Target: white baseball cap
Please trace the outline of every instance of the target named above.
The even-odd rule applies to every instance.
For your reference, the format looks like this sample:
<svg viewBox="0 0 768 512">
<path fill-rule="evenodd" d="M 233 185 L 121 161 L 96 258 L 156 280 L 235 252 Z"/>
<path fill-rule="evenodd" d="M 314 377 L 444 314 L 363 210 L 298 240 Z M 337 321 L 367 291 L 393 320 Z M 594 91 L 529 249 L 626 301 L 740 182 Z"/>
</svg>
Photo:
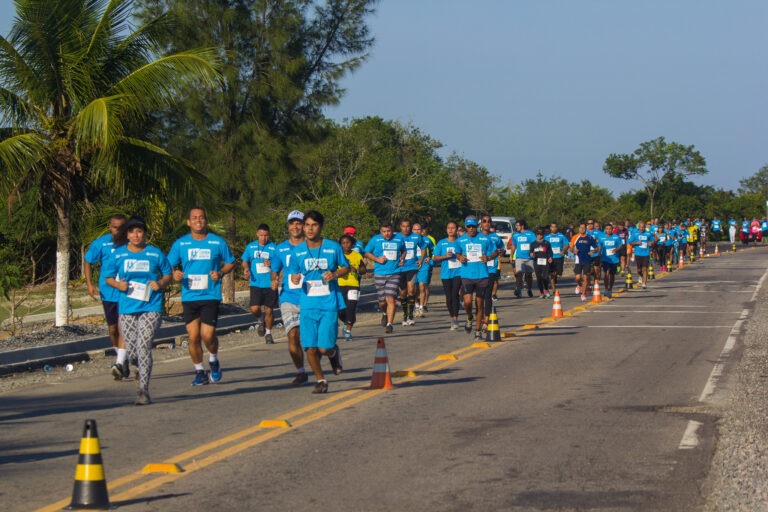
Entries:
<svg viewBox="0 0 768 512">
<path fill-rule="evenodd" d="M 287 217 L 287 222 L 291 222 L 293 220 L 299 220 L 303 222 L 304 220 L 304 215 L 301 211 L 295 210 L 289 213 Z"/>
</svg>

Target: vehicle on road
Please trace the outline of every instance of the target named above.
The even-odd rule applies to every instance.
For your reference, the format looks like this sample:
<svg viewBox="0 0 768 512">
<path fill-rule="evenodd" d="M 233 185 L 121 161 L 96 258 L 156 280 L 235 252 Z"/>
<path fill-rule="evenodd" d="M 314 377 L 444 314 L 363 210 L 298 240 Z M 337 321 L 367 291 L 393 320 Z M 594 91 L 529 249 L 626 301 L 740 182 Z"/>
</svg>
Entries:
<svg viewBox="0 0 768 512">
<path fill-rule="evenodd" d="M 503 256 L 511 258 L 511 254 L 507 247 L 509 241 L 514 231 L 515 219 L 514 217 L 492 216 L 491 221 L 493 231 L 502 238 L 505 247 Z"/>
</svg>

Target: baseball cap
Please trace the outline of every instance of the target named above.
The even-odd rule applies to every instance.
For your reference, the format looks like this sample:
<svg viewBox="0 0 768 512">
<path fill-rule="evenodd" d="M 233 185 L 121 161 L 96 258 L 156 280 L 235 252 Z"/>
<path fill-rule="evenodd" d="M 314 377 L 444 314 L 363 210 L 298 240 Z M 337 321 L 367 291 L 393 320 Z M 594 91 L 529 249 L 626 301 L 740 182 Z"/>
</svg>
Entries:
<svg viewBox="0 0 768 512">
<path fill-rule="evenodd" d="M 478 224 L 478 220 L 476 217 L 472 216 L 468 216 L 465 220 L 465 225 L 468 226 L 477 226 Z"/>
<path fill-rule="evenodd" d="M 304 220 L 304 215 L 301 211 L 295 210 L 289 213 L 287 217 L 287 222 L 289 222 L 293 220 L 299 220 L 303 222 Z"/>
<path fill-rule="evenodd" d="M 344 229 L 344 234 L 348 234 L 352 235 L 356 234 L 356 230 L 354 227 L 350 226 L 349 226 Z"/>
</svg>

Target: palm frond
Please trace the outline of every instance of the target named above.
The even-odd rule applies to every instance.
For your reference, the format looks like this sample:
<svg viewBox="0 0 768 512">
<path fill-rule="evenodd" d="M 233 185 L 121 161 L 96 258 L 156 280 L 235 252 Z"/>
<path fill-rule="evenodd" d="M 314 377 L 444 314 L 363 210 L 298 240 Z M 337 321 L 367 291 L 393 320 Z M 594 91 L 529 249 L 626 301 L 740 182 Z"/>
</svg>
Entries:
<svg viewBox="0 0 768 512">
<path fill-rule="evenodd" d="M 0 133 L 0 175 L 0 189 L 6 197 L 11 191 L 28 181 L 27 177 L 36 170 L 47 160 L 48 152 L 45 140 L 36 132 L 18 133 L 8 129 L 2 129 Z"/>
<path fill-rule="evenodd" d="M 0 121 L 3 125 L 15 128 L 26 126 L 30 113 L 30 108 L 26 101 L 18 95 L 7 89 L 0 87 Z"/>
<path fill-rule="evenodd" d="M 126 98 L 123 94 L 115 96 L 99 98 L 92 101 L 79 112 L 72 125 L 72 134 L 77 142 L 77 151 L 80 157 L 96 149 L 100 149 L 106 153 L 110 153 L 123 134 L 123 117 L 127 111 Z"/>
<path fill-rule="evenodd" d="M 101 18 L 93 32 L 88 46 L 85 52 L 84 59 L 87 60 L 95 50 L 98 51 L 104 48 L 104 40 L 114 36 L 121 29 L 122 29 L 131 16 L 131 6 L 134 0 L 111 0 L 102 14 Z"/>
</svg>

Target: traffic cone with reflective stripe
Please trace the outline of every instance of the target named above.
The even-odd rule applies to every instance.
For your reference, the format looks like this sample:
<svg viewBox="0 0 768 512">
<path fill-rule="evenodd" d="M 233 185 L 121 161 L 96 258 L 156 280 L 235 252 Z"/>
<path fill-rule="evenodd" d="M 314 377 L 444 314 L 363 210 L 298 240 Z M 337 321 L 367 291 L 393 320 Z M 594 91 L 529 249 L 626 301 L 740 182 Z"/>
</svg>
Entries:
<svg viewBox="0 0 768 512">
<path fill-rule="evenodd" d="M 596 304 L 602 302 L 602 299 L 600 291 L 599 282 L 596 280 L 594 284 L 592 301 L 590 302 Z"/>
<path fill-rule="evenodd" d="M 394 389 L 391 379 L 390 369 L 384 339 L 380 337 L 378 339 L 371 384 L 370 389 L 383 389 L 385 390 Z"/>
<path fill-rule="evenodd" d="M 552 318 L 561 318 L 564 316 L 563 313 L 559 291 L 555 290 L 554 300 L 552 314 Z"/>
<path fill-rule="evenodd" d="M 486 342 L 497 342 L 501 341 L 498 318 L 496 307 L 492 305 L 490 316 L 489 314 L 486 336 Z"/>
<path fill-rule="evenodd" d="M 83 435 L 81 441 L 71 504 L 65 508 L 70 510 L 89 509 L 107 509 L 112 508 L 109 502 L 98 437 L 96 421 L 91 419 L 85 421 Z"/>
<path fill-rule="evenodd" d="M 678 265 L 678 269 L 680 269 L 684 268 L 684 257 L 682 253 L 681 251 Z"/>
<path fill-rule="evenodd" d="M 699 256 L 700 258 L 704 258 L 705 256 L 705 251 L 703 245 L 700 245 L 700 249 Z"/>
<path fill-rule="evenodd" d="M 719 249 L 717 244 L 716 243 L 715 248 L 714 254 L 715 256 L 719 255 Z"/>
</svg>

